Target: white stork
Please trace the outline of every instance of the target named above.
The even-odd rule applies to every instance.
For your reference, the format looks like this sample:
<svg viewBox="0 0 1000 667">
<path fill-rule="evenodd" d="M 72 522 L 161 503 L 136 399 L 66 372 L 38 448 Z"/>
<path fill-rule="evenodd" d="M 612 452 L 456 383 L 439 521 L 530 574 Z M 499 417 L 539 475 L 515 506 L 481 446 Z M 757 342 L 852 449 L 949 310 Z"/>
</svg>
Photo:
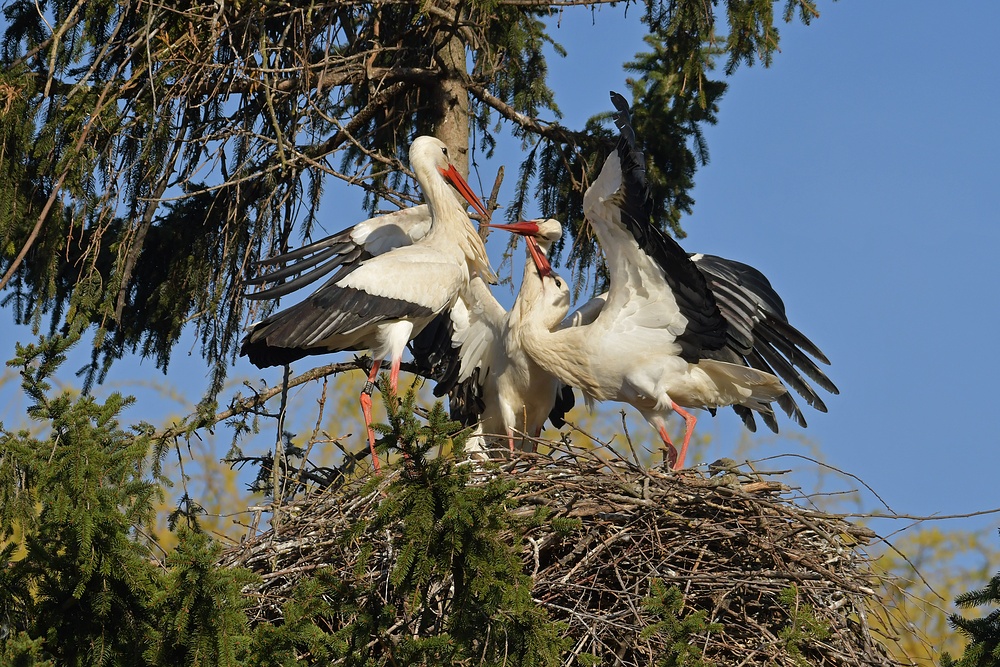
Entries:
<svg viewBox="0 0 1000 667">
<path fill-rule="evenodd" d="M 818 353 L 813 344 L 786 323 L 784 310 L 766 280 L 756 270 L 732 272 L 735 263 L 686 255 L 679 245 L 651 222 L 651 209 L 642 153 L 637 149 L 625 99 L 612 92 L 620 138 L 616 152 L 609 156 L 600 174 L 584 195 L 584 210 L 605 253 L 611 284 L 603 304 L 594 302 L 566 323 L 579 325 L 550 331 L 546 324 L 568 304 L 568 285 L 552 272 L 544 257 L 535 258 L 542 279 L 541 296 L 522 330 L 522 344 L 539 365 L 569 385 L 580 388 L 589 401 L 615 400 L 635 406 L 660 435 L 674 470 L 682 467 L 696 419 L 684 408 L 708 408 L 733 405 L 750 428 L 755 410 L 772 426 L 771 401 L 788 408 L 787 390 L 766 362 L 806 384 L 790 366 L 786 368 L 770 354 L 777 349 L 798 365 L 802 350 Z M 687 422 L 679 455 L 666 431 L 666 418 L 675 411 Z M 835 387 L 816 369 L 821 386 Z M 815 380 L 812 363 L 805 372 Z"/>
<path fill-rule="evenodd" d="M 533 307 L 540 293 L 541 280 L 532 260 L 539 252 L 547 254 L 552 244 L 561 237 L 562 227 L 557 220 L 550 219 L 490 226 L 528 236 L 527 245 L 531 257 L 525 264 L 521 286 L 510 311 L 505 310 L 482 279 L 473 276 L 467 295 L 455 305 L 450 316 L 450 327 L 443 327 L 437 334 L 443 338 L 432 344 L 434 353 L 446 359 L 445 366 L 453 363 L 451 376 L 447 370 L 437 376 L 436 395 L 449 394 L 453 418 L 468 426 L 476 425 L 476 434 L 466 442 L 466 451 L 481 455 L 485 448 L 484 434 L 505 434 L 511 452 L 515 449 L 515 432 L 537 438 L 547 418 L 560 428 L 562 416 L 572 407 L 572 392 L 563 393 L 564 386 L 557 378 L 545 371 L 524 351 L 520 338 L 526 313 Z M 517 442 L 522 451 L 535 451 L 534 442 L 525 438 Z M 546 323 L 553 329 L 562 318 L 561 314 L 557 319 Z M 425 362 L 424 366 L 433 367 L 434 362 Z"/>
<path fill-rule="evenodd" d="M 377 253 L 352 239 L 353 248 L 347 248 L 353 256 L 340 258 L 332 264 L 339 270 L 304 301 L 272 315 L 253 325 L 243 341 L 240 354 L 259 367 L 282 365 L 308 355 L 348 350 L 371 350 L 373 364 L 360 398 L 374 467 L 379 470 L 371 413 L 371 393 L 383 358 L 391 360 L 390 386 L 396 391 L 402 354 L 408 341 L 440 313 L 452 306 L 474 273 L 494 279 L 483 242 L 470 223 L 466 210 L 449 187 L 449 182 L 485 216 L 485 208 L 449 160 L 446 144 L 429 135 L 416 138 L 410 148 L 410 163 L 425 198 L 430 215 L 430 225 L 421 239 Z M 288 285 L 277 288 L 283 294 Z M 314 274 L 304 282 L 316 280 Z"/>
<path fill-rule="evenodd" d="M 807 404 L 821 412 L 827 412 L 827 406 L 808 379 L 834 395 L 840 392 L 813 359 L 829 366 L 829 360 L 815 344 L 788 322 L 783 302 L 766 277 L 759 270 L 740 262 L 712 255 L 698 253 L 687 255 L 704 276 L 720 310 L 728 323 L 727 348 L 733 355 L 731 360 L 779 376 L 785 384 L 806 400 Z M 609 297 L 606 292 L 593 298 L 575 310 L 558 327 L 586 326 L 595 320 Z M 751 433 L 757 431 L 753 412 L 758 412 L 769 429 L 776 434 L 779 426 L 769 405 L 766 409 L 732 405 Z M 799 426 L 806 427 L 808 423 L 790 391 L 776 400 L 787 415 Z"/>
</svg>

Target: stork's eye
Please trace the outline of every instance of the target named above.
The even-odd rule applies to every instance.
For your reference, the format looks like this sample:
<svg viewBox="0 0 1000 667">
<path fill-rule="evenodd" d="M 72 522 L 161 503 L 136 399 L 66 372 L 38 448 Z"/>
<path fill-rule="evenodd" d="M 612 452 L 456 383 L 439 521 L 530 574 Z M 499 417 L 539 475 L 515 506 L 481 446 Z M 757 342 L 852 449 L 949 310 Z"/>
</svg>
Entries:
<svg viewBox="0 0 1000 667">
<path fill-rule="evenodd" d="M 562 281 L 558 278 L 555 279 L 555 284 L 557 288 L 561 288 L 562 286 Z"/>
<path fill-rule="evenodd" d="M 441 149 L 443 154 L 447 157 L 448 155 L 448 151 L 447 147 L 442 147 Z"/>
</svg>

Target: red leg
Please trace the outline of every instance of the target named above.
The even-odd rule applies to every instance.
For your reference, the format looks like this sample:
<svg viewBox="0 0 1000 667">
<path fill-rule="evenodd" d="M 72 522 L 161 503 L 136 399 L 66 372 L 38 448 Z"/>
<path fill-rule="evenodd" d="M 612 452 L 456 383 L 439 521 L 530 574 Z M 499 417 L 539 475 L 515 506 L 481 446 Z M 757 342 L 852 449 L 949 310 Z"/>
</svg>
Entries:
<svg viewBox="0 0 1000 667">
<path fill-rule="evenodd" d="M 398 379 L 401 363 L 401 356 L 392 358 L 390 374 L 390 385 L 393 396 L 398 396 Z M 409 461 L 410 457 L 404 451 L 403 455 L 404 461 Z"/>
<path fill-rule="evenodd" d="M 392 360 L 390 376 L 390 385 L 393 394 L 398 394 L 398 378 L 400 370 L 401 361 L 401 357 L 397 357 Z"/>
<path fill-rule="evenodd" d="M 686 426 L 682 447 L 673 470 L 682 470 L 687 449 L 695 426 L 697 422 L 697 418 L 673 402 L 672 407 L 676 413 L 684 418 Z"/>
<path fill-rule="evenodd" d="M 666 431 L 665 425 L 660 425 L 659 430 L 659 434 L 666 447 L 665 448 L 665 461 L 672 469 L 676 469 L 676 462 L 678 458 L 678 453 L 669 436 Z"/>
<path fill-rule="evenodd" d="M 371 370 L 364 388 L 361 394 L 360 399 L 365 420 L 373 465 L 376 472 L 380 472 L 380 464 L 375 449 L 375 436 L 372 424 L 372 400 L 371 396 L 381 363 L 381 359 L 373 362 Z"/>
</svg>

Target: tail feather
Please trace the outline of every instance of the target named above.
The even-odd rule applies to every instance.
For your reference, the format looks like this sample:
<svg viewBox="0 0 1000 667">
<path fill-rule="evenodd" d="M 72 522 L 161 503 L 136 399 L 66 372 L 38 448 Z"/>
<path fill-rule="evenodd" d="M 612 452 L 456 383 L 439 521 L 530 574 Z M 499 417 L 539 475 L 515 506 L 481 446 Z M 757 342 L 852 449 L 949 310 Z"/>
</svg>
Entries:
<svg viewBox="0 0 1000 667">
<path fill-rule="evenodd" d="M 703 360 L 697 365 L 711 377 L 719 388 L 734 387 L 731 395 L 723 395 L 724 403 L 739 403 L 746 404 L 755 402 L 768 403 L 777 400 L 788 391 L 777 376 L 752 368 L 736 364 L 713 360 Z M 750 392 L 749 398 L 740 393 L 740 389 Z"/>
</svg>

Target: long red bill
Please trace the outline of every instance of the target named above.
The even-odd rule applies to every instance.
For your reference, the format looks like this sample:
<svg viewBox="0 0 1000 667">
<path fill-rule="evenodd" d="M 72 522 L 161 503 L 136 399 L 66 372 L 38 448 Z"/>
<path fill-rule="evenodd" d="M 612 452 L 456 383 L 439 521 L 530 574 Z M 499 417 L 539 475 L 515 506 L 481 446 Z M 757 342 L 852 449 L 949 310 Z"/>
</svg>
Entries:
<svg viewBox="0 0 1000 667">
<path fill-rule="evenodd" d="M 536 240 L 533 236 L 527 236 L 526 241 L 528 250 L 538 270 L 539 275 L 543 278 L 551 274 L 552 270 L 551 265 L 542 251 Z"/>
<path fill-rule="evenodd" d="M 453 185 L 466 200 L 485 220 L 489 221 L 490 215 L 487 211 L 485 206 L 466 181 L 456 169 L 453 165 L 449 164 L 447 168 L 439 168 L 442 175 L 447 181 Z"/>
<path fill-rule="evenodd" d="M 489 224 L 488 227 L 506 231 L 530 237 L 535 236 L 540 232 L 537 222 L 527 221 L 508 224 Z"/>
</svg>

